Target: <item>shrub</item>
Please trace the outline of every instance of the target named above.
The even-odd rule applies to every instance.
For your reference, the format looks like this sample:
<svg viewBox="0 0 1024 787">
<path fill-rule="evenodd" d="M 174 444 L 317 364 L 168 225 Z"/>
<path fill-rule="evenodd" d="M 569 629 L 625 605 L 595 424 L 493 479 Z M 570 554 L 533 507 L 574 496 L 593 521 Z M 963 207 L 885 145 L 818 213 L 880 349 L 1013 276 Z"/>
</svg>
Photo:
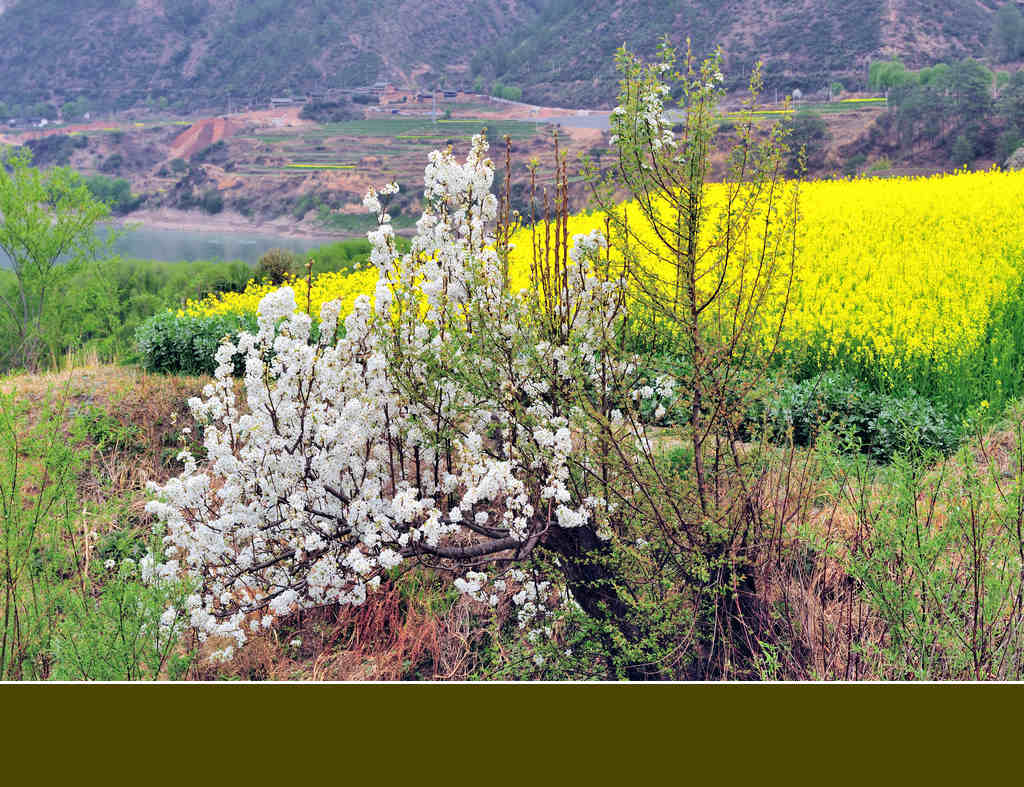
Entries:
<svg viewBox="0 0 1024 787">
<path fill-rule="evenodd" d="M 113 213 L 118 214 L 128 213 L 138 208 L 143 201 L 143 197 L 131 193 L 130 184 L 125 178 L 111 178 L 101 175 L 85 177 L 85 184 L 94 197 L 108 205 Z"/>
<path fill-rule="evenodd" d="M 201 203 L 203 210 L 211 214 L 217 214 L 223 210 L 224 204 L 222 195 L 216 189 L 211 189 L 204 193 Z"/>
<path fill-rule="evenodd" d="M 965 166 L 973 162 L 976 156 L 976 146 L 974 141 L 966 133 L 961 133 L 955 138 L 950 151 L 950 156 L 955 166 Z"/>
<path fill-rule="evenodd" d="M 202 149 L 190 157 L 191 163 L 205 163 L 222 164 L 228 162 L 228 154 L 227 145 L 224 140 L 220 140 Z"/>
<path fill-rule="evenodd" d="M 301 221 L 309 211 L 313 209 L 317 202 L 317 197 L 311 193 L 307 193 L 298 198 L 292 210 L 292 214 L 296 219 Z"/>
<path fill-rule="evenodd" d="M 25 146 L 31 151 L 33 159 L 38 166 L 67 166 L 76 150 L 84 149 L 88 144 L 88 138 L 82 134 L 73 136 L 58 134 L 54 134 L 42 138 L 26 141 Z"/>
<path fill-rule="evenodd" d="M 300 117 L 309 120 L 322 124 L 341 122 L 356 119 L 362 116 L 362 112 L 354 108 L 350 102 L 343 100 L 341 101 L 318 101 L 305 104 L 300 112 Z"/>
<path fill-rule="evenodd" d="M 99 166 L 100 171 L 106 173 L 115 173 L 120 171 L 124 164 L 124 159 L 122 155 L 118 153 L 114 153 L 102 161 Z"/>
<path fill-rule="evenodd" d="M 858 153 L 853 155 L 844 162 L 843 167 L 843 173 L 847 176 L 855 176 L 859 171 L 867 162 L 867 157 L 862 153 Z"/>
<path fill-rule="evenodd" d="M 297 255 L 292 252 L 278 248 L 273 248 L 264 253 L 257 264 L 256 273 L 256 278 L 278 285 L 282 284 L 290 274 L 294 274 L 299 263 Z"/>
<path fill-rule="evenodd" d="M 163 552 L 156 536 L 150 545 L 126 529 L 110 531 L 90 558 L 84 539 L 74 536 L 94 526 L 80 518 L 89 509 L 78 496 L 76 482 L 89 457 L 88 438 L 99 436 L 103 442 L 92 443 L 97 451 L 110 450 L 112 434 L 115 442 L 126 438 L 125 430 L 91 408 L 85 418 L 72 418 L 65 401 L 49 398 L 30 407 L 12 395 L 0 393 L 0 570 L 5 590 L 0 596 L 0 680 L 90 679 L 121 680 L 181 676 L 191 657 L 177 653 L 185 618 L 179 611 L 192 588 L 187 582 L 156 580 L 151 568 Z"/>
<path fill-rule="evenodd" d="M 658 272 L 634 257 L 620 264 L 603 251 L 611 240 L 636 247 L 622 216 L 609 209 L 611 228 L 559 239 L 557 253 L 534 260 L 532 286 L 514 288 L 508 266 L 508 194 L 500 203 L 491 192 L 495 172 L 483 137 L 475 136 L 465 163 L 438 151 L 425 172 L 425 209 L 408 255 L 399 253 L 388 213 L 379 198 L 398 191 L 393 183 L 363 199 L 380 224 L 370 235 L 374 300 L 360 295 L 341 326 L 342 302 L 321 305 L 318 337 L 299 293 L 285 286 L 261 298 L 257 330 L 216 348 L 216 381 L 189 404 L 204 432 L 205 462 L 184 452 L 185 472 L 158 488 L 147 509 L 166 525 L 177 563 L 204 586 L 189 602 L 190 618 L 224 658 L 256 631 L 304 609 L 332 604 L 362 605 L 403 564 L 423 563 L 450 572 L 460 593 L 518 623 L 516 660 L 551 676 L 601 674 L 613 678 L 729 676 L 752 662 L 758 636 L 745 562 L 760 521 L 762 465 L 738 444 L 734 421 L 757 382 L 736 384 L 736 371 L 759 342 L 746 319 L 792 262 L 766 238 L 795 236 L 795 189 L 783 186 L 780 138 L 764 141 L 746 133 L 730 162 L 728 180 L 750 196 L 749 205 L 710 227 L 705 210 L 690 211 L 674 229 L 676 239 L 701 238 L 677 264 L 675 294 L 661 299 Z M 705 200 L 716 105 L 724 94 L 717 58 L 698 65 L 689 55 L 680 74 L 667 44 L 659 64 L 646 66 L 622 50 L 623 119 L 615 119 L 624 189 L 665 198 L 684 186 Z M 664 319 L 697 313 L 697 320 L 680 326 L 683 361 L 666 364 L 630 351 L 621 334 L 632 276 L 641 282 L 643 310 Z M 637 414 L 647 400 L 676 392 L 688 414 L 686 448 L 664 460 Z M 688 120 L 677 138 L 664 123 L 662 73 L 683 82 Z M 559 156 L 554 219 L 566 226 L 570 178 Z M 691 283 L 706 278 L 713 258 L 726 285 L 707 303 Z M 239 413 L 232 374 L 244 353 L 247 413 Z M 751 207 L 767 205 L 770 222 L 754 221 Z M 637 369 L 653 372 L 653 385 L 637 384 Z M 593 184 L 600 196 L 614 195 L 616 184 Z M 755 272 L 738 280 L 729 274 L 748 267 Z M 712 253 L 725 244 L 736 255 Z"/>
<path fill-rule="evenodd" d="M 208 316 L 179 315 L 172 311 L 165 311 L 150 318 L 140 326 L 136 333 L 136 339 L 143 366 L 147 371 L 166 374 L 212 375 L 216 367 L 214 355 L 222 340 L 227 337 L 237 338 L 240 331 L 255 329 L 255 319 L 250 315 L 229 314 Z M 236 374 L 242 373 L 241 356 L 237 356 Z"/>
<path fill-rule="evenodd" d="M 776 440 L 792 439 L 797 445 L 811 445 L 821 431 L 828 428 L 853 439 L 855 447 L 878 461 L 889 461 L 901 453 L 919 454 L 932 450 L 949 454 L 959 442 L 959 431 L 952 417 L 923 397 L 912 394 L 898 396 L 875 393 L 854 379 L 837 373 L 828 373 L 817 377 L 788 385 L 769 401 L 754 409 L 748 422 L 764 427 L 768 436 Z"/>
<path fill-rule="evenodd" d="M 863 468 L 853 471 L 860 488 L 868 481 L 884 486 L 885 495 L 858 494 L 852 496 L 857 536 L 850 542 L 846 566 L 854 586 L 870 608 L 870 614 L 880 625 L 875 640 L 854 645 L 874 677 L 893 680 L 1020 680 L 1024 654 L 1024 576 L 1020 569 L 1020 556 L 1024 551 L 1024 537 L 1020 524 L 1024 519 L 1024 438 L 1019 423 L 1008 455 L 998 459 L 989 453 L 981 440 L 935 471 L 923 463 L 901 459 L 879 477 L 865 476 Z"/>
<path fill-rule="evenodd" d="M 1022 139 L 1017 129 L 1013 128 L 1002 132 L 997 139 L 996 144 L 996 159 L 1001 162 L 1006 162 L 1011 156 L 1021 145 Z M 1016 169 L 1020 167 L 1012 167 L 1007 163 L 1006 169 Z"/>
</svg>

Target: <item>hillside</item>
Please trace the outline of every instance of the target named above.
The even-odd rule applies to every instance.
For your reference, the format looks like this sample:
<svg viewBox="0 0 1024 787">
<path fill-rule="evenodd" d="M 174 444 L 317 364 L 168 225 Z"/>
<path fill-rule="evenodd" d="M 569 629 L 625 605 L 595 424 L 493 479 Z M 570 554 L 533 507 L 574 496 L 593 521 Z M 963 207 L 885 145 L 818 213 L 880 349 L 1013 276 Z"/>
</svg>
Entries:
<svg viewBox="0 0 1024 787">
<path fill-rule="evenodd" d="M 526 98 L 539 103 L 562 101 L 573 106 L 606 103 L 613 98 L 617 82 L 612 55 L 622 43 L 651 56 L 665 33 L 682 49 L 688 36 L 698 56 L 722 45 L 728 79 L 732 88 L 743 88 L 755 61 L 762 60 L 768 89 L 814 91 L 824 89 L 830 80 L 839 79 L 849 87 L 863 87 L 870 59 L 897 55 L 913 66 L 929 65 L 939 60 L 983 55 L 991 26 L 992 3 L 964 0 L 935 3 L 924 0 L 691 0 L 674 5 L 655 0 L 556 0 L 512 49 L 479 56 L 475 65 L 511 84 L 523 85 Z"/>
<path fill-rule="evenodd" d="M 764 59 L 769 88 L 817 90 L 833 77 L 859 85 L 871 57 L 898 55 L 913 67 L 945 58 L 982 55 L 998 0 L 851 0 L 690 0 L 669 4 L 656 0 L 405 0 L 384 5 L 357 0 L 1 0 L 0 9 L 0 100 L 10 108 L 31 108 L 43 101 L 58 106 L 82 96 L 98 109 L 165 103 L 186 111 L 202 107 L 265 102 L 275 95 L 327 88 L 366 85 L 385 79 L 407 86 L 489 87 L 494 78 L 523 88 L 527 101 L 568 105 L 605 105 L 615 94 L 616 80 L 611 54 L 624 42 L 648 55 L 664 33 L 680 44 L 690 37 L 698 54 L 723 45 L 730 77 L 737 87 L 754 61 Z"/>
<path fill-rule="evenodd" d="M 508 37 L 530 7 L 515 0 L 434 0 L 428 4 L 407 0 L 382 8 L 363 0 L 75 0 L 16 0 L 0 13 L 0 36 L 7 44 L 0 53 L 0 101 L 20 105 L 56 100 L 58 104 L 83 95 L 103 106 L 127 107 L 160 97 L 180 106 L 185 97 L 192 106 L 225 102 L 229 94 L 243 101 L 265 101 L 271 96 L 315 88 L 367 85 L 384 78 L 411 83 L 414 68 L 420 81 L 440 81 L 440 70 L 450 51 L 471 52 L 485 49 Z"/>
</svg>

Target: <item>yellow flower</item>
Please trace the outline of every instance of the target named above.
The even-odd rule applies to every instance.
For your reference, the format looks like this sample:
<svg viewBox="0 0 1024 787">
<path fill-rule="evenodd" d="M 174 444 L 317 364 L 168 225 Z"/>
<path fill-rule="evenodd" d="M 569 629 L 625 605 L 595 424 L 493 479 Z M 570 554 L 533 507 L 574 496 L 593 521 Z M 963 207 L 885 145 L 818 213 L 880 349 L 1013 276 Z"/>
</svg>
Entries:
<svg viewBox="0 0 1024 787">
<path fill-rule="evenodd" d="M 787 351 L 830 367 L 870 374 L 880 385 L 918 384 L 922 378 L 939 373 L 956 377 L 966 364 L 982 364 L 987 336 L 1000 315 L 1024 295 L 1024 172 L 993 171 L 907 178 L 818 181 L 802 185 L 800 249 L 789 300 L 782 287 L 770 292 L 757 329 L 767 345 L 783 308 L 788 308 L 782 340 Z M 373 292 L 377 271 L 371 266 L 350 274 L 325 274 L 315 278 L 308 306 L 305 280 L 292 281 L 300 308 L 316 314 L 323 302 L 341 297 L 347 310 L 358 294 Z M 274 288 L 254 283 L 243 293 L 218 295 L 185 305 L 188 315 L 255 311 L 260 299 Z M 511 238 L 510 287 L 514 292 L 530 284 L 534 242 L 544 248 L 543 226 L 535 236 L 530 228 L 519 229 Z M 641 235 L 645 245 L 656 252 L 660 242 L 635 205 L 624 205 L 632 229 Z M 606 229 L 603 215 L 582 213 L 569 219 L 568 236 Z M 650 253 L 648 264 L 667 286 L 672 279 L 669 263 Z M 710 187 L 710 205 L 722 202 L 723 186 Z"/>
</svg>

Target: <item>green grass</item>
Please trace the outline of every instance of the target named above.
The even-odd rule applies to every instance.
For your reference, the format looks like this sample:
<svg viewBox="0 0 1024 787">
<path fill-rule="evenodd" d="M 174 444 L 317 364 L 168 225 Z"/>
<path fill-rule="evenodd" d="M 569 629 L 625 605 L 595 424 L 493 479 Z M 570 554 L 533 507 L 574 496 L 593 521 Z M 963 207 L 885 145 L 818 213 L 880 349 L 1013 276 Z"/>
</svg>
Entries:
<svg viewBox="0 0 1024 787">
<path fill-rule="evenodd" d="M 396 137 L 404 135 L 421 135 L 425 136 L 444 135 L 443 125 L 486 127 L 489 132 L 502 136 L 507 133 L 511 136 L 528 137 L 536 134 L 538 124 L 533 122 L 500 120 L 477 118 L 439 119 L 435 125 L 430 119 L 388 116 L 380 118 L 371 118 L 321 126 L 313 131 L 307 130 L 303 132 L 306 139 L 315 139 L 320 140 L 334 136 Z"/>
<path fill-rule="evenodd" d="M 292 170 L 353 170 L 357 167 L 351 164 L 342 164 L 323 162 L 325 163 L 309 162 L 295 162 L 285 165 L 285 169 Z"/>
<path fill-rule="evenodd" d="M 340 232 L 364 233 L 377 227 L 377 221 L 375 216 L 368 214 L 345 214 L 332 212 L 319 217 L 319 224 L 324 229 Z M 417 219 L 412 216 L 399 215 L 394 217 L 392 224 L 397 231 L 414 227 Z"/>
</svg>

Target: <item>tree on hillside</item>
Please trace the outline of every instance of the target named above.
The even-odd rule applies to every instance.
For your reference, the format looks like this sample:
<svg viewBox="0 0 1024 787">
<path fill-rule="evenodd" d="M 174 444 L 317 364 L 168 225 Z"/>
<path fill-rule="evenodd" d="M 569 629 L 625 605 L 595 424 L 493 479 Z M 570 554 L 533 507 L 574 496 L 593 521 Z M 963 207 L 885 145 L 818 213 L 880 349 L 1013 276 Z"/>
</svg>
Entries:
<svg viewBox="0 0 1024 787">
<path fill-rule="evenodd" d="M 996 62 L 1001 63 L 1017 60 L 1024 54 L 1024 16 L 1014 2 L 1006 2 L 997 12 L 994 17 L 989 46 L 992 56 Z"/>
<path fill-rule="evenodd" d="M 997 108 L 1000 115 L 1009 127 L 1024 130 L 1024 71 L 1018 70 L 1011 75 L 1007 84 L 1003 89 L 1000 95 Z"/>
<path fill-rule="evenodd" d="M 918 73 L 918 81 L 920 85 L 938 90 L 947 90 L 950 83 L 951 75 L 951 69 L 946 63 L 939 63 L 931 67 L 922 68 Z"/>
<path fill-rule="evenodd" d="M 91 104 L 85 97 L 80 97 L 75 100 L 64 103 L 61 110 L 62 119 L 66 122 L 71 122 L 80 120 L 91 110 Z"/>
<path fill-rule="evenodd" d="M 825 121 L 819 114 L 807 111 L 801 111 L 786 119 L 783 124 L 789 134 L 788 143 L 790 151 L 786 161 L 789 174 L 798 176 L 804 163 L 809 171 L 824 166 L 828 143 L 832 136 Z"/>
<path fill-rule="evenodd" d="M 13 283 L 0 293 L 0 321 L 9 335 L 9 354 L 2 362 L 35 371 L 46 361 L 52 332 L 50 307 L 61 294 L 64 283 L 97 257 L 103 245 L 94 234 L 96 223 L 109 215 L 109 208 L 94 197 L 77 173 L 61 166 L 44 172 L 31 166 L 31 154 L 22 147 L 8 152 L 0 161 L 0 248 L 10 260 L 14 275 Z"/>
<path fill-rule="evenodd" d="M 995 79 L 994 73 L 978 61 L 973 59 L 965 59 L 954 64 L 951 69 L 951 77 L 953 92 L 953 109 L 964 124 L 990 115 L 993 105 L 993 90 Z"/>
<path fill-rule="evenodd" d="M 930 149 L 940 145 L 946 147 L 958 163 L 992 151 L 998 131 L 995 113 L 996 104 L 993 94 L 996 75 L 977 60 L 966 59 L 950 65 L 940 64 L 914 72 L 907 72 L 889 92 L 889 112 L 884 118 L 890 130 L 895 131 L 899 146 L 912 153 L 920 146 Z M 1012 94 L 1012 85 L 1003 90 Z M 1000 107 L 1011 100 L 1003 98 Z"/>
<path fill-rule="evenodd" d="M 874 61 L 870 64 L 869 71 L 868 86 L 872 89 L 887 92 L 894 88 L 902 87 L 914 80 L 914 74 L 906 69 L 905 65 L 900 61 L 896 59 L 889 61 Z"/>
</svg>

